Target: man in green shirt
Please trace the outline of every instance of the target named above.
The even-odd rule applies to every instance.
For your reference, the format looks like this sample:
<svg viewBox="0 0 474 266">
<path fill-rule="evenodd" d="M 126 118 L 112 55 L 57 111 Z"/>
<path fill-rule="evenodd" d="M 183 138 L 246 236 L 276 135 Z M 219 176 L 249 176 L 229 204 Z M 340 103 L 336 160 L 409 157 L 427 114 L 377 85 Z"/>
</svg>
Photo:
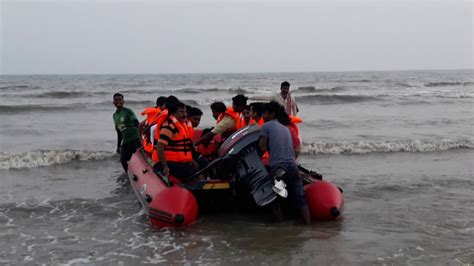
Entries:
<svg viewBox="0 0 474 266">
<path fill-rule="evenodd" d="M 120 161 L 126 173 L 128 169 L 128 162 L 133 154 L 141 145 L 139 140 L 138 131 L 138 127 L 139 123 L 134 113 L 131 109 L 124 107 L 124 97 L 121 93 L 116 93 L 113 97 L 113 103 L 117 109 L 113 116 L 114 121 L 117 134 L 117 153 L 120 154 Z"/>
</svg>

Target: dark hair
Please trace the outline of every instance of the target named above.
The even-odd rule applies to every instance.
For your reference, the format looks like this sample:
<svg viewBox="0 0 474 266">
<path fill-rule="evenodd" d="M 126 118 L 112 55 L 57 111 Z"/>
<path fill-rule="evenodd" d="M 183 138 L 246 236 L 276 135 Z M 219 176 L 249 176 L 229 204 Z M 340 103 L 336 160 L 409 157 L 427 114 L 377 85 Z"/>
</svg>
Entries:
<svg viewBox="0 0 474 266">
<path fill-rule="evenodd" d="M 113 100 L 115 97 L 121 97 L 123 100 L 124 98 L 123 94 L 119 93 L 115 93 L 113 96 Z"/>
<path fill-rule="evenodd" d="M 164 105 L 164 103 L 165 105 L 167 101 L 167 97 L 163 96 L 159 96 L 156 100 L 156 106 L 159 107 Z"/>
<path fill-rule="evenodd" d="M 281 88 L 285 87 L 289 87 L 290 85 L 291 84 L 287 81 L 285 81 L 281 83 Z"/>
<path fill-rule="evenodd" d="M 179 108 L 186 108 L 186 105 L 183 103 L 179 101 L 175 102 L 176 101 L 170 101 L 172 102 L 167 102 L 168 114 L 172 115 L 176 113 Z"/>
<path fill-rule="evenodd" d="M 201 135 L 203 136 L 208 133 L 211 132 L 214 127 L 210 127 L 212 128 L 207 128 L 203 129 Z"/>
<path fill-rule="evenodd" d="M 250 106 L 251 111 L 256 113 L 257 115 L 261 117 L 263 114 L 265 106 L 266 103 L 260 102 L 253 102 L 255 103 L 251 103 Z"/>
<path fill-rule="evenodd" d="M 289 116 L 286 112 L 284 108 L 281 105 L 281 110 L 279 110 L 277 117 L 278 122 L 285 126 L 289 126 L 291 124 L 291 120 Z"/>
<path fill-rule="evenodd" d="M 275 114 L 275 118 L 282 124 L 286 126 L 290 125 L 291 121 L 290 117 L 289 116 L 286 112 L 283 106 L 278 103 L 279 102 L 272 101 L 269 103 L 265 104 L 265 106 L 264 110 L 269 112 L 270 114 L 273 113 Z"/>
<path fill-rule="evenodd" d="M 179 102 L 180 102 L 177 97 L 176 97 L 172 95 L 168 96 L 170 97 L 167 97 L 165 106 L 168 110 L 169 109 L 171 105 L 172 106 L 178 103 Z"/>
<path fill-rule="evenodd" d="M 249 99 L 245 96 L 241 94 L 237 94 L 239 95 L 234 96 L 232 99 L 233 104 L 240 106 L 245 106 L 247 103 L 247 99 Z"/>
<path fill-rule="evenodd" d="M 280 108 L 281 105 L 278 103 L 274 101 L 272 101 L 270 102 L 265 104 L 264 108 L 264 112 L 273 113 L 276 115 L 274 116 L 278 116 L 278 115 Z"/>
<path fill-rule="evenodd" d="M 187 115 L 188 117 L 193 116 L 202 116 L 203 114 L 203 112 L 198 108 L 193 107 L 189 106 L 189 108 L 187 105 Z"/>
<path fill-rule="evenodd" d="M 222 113 L 226 112 L 226 108 L 227 109 L 224 103 L 222 102 L 216 102 L 212 103 L 210 107 L 211 107 L 211 110 L 217 112 Z"/>
<path fill-rule="evenodd" d="M 250 110 L 250 105 L 246 105 L 244 108 L 244 110 Z"/>
</svg>

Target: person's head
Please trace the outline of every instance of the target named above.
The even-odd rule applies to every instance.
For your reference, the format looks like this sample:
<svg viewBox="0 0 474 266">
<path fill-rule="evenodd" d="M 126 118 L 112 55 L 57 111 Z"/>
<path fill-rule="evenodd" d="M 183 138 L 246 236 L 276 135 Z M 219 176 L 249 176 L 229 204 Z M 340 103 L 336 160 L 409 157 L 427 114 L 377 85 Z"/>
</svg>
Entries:
<svg viewBox="0 0 474 266">
<path fill-rule="evenodd" d="M 215 120 L 217 120 L 220 115 L 226 112 L 226 107 L 224 103 L 222 102 L 216 102 L 212 103 L 210 107 L 211 107 L 212 115 Z"/>
<path fill-rule="evenodd" d="M 247 97 L 241 94 L 238 94 L 232 98 L 232 102 L 233 108 L 235 112 L 239 112 L 239 113 L 243 111 L 243 110 L 247 104 Z"/>
<path fill-rule="evenodd" d="M 276 119 L 281 111 L 281 107 L 282 108 L 280 104 L 274 101 L 272 101 L 270 102 L 265 104 L 264 109 L 263 116 L 262 116 L 265 122 L 269 121 L 273 119 Z"/>
<path fill-rule="evenodd" d="M 117 109 L 119 109 L 123 108 L 124 100 L 124 96 L 120 93 L 115 93 L 113 96 L 113 103 Z"/>
<path fill-rule="evenodd" d="M 291 120 L 289 116 L 286 112 L 283 106 L 280 105 L 280 108 L 276 118 L 277 118 L 278 122 L 279 122 L 283 125 L 288 126 L 291 124 Z"/>
<path fill-rule="evenodd" d="M 250 110 L 250 106 L 248 105 L 247 104 L 244 108 L 242 113 L 244 121 L 247 123 L 248 123 L 251 117 Z"/>
<path fill-rule="evenodd" d="M 169 109 L 170 106 L 173 106 L 179 102 L 180 102 L 177 97 L 176 97 L 172 95 L 171 95 L 166 98 L 165 108 L 168 109 Z"/>
<path fill-rule="evenodd" d="M 164 108 L 167 101 L 167 97 L 161 96 L 159 96 L 156 100 L 156 107 L 161 108 L 159 109 L 163 109 Z"/>
<path fill-rule="evenodd" d="M 193 107 L 187 107 L 187 117 L 188 121 L 190 121 L 193 127 L 198 127 L 200 123 L 203 113 L 200 109 Z"/>
<path fill-rule="evenodd" d="M 263 115 L 265 103 L 261 102 L 255 102 L 250 104 L 250 112 L 251 118 L 258 122 L 262 116 Z"/>
<path fill-rule="evenodd" d="M 186 119 L 186 114 L 187 116 L 186 109 L 186 105 L 183 103 L 179 101 L 177 102 L 167 102 L 168 114 L 168 115 L 172 115 L 180 122 L 184 122 Z"/>
<path fill-rule="evenodd" d="M 290 83 L 287 81 L 285 81 L 281 83 L 281 93 L 282 97 L 286 98 L 289 93 L 290 89 Z"/>
</svg>

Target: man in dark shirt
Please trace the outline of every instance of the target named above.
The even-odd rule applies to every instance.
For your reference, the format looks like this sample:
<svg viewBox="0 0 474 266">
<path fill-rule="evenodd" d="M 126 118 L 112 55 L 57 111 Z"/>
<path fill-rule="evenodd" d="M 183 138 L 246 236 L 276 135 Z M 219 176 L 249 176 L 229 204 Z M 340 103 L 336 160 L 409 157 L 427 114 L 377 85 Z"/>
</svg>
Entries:
<svg viewBox="0 0 474 266">
<path fill-rule="evenodd" d="M 265 123 L 261 126 L 259 146 L 262 152 L 269 151 L 270 157 L 269 164 L 271 173 L 275 173 L 278 168 L 285 170 L 285 180 L 288 186 L 289 198 L 295 208 L 299 210 L 303 219 L 306 224 L 311 224 L 311 220 L 308 206 L 306 201 L 301 178 L 296 162 L 292 139 L 289 129 L 285 126 L 278 122 L 277 118 L 280 113 L 285 112 L 284 108 L 276 102 L 273 101 L 265 105 L 263 116 Z M 279 219 L 281 219 L 281 211 L 279 205 L 275 210 Z"/>
<path fill-rule="evenodd" d="M 133 154 L 141 145 L 139 140 L 138 131 L 138 127 L 139 123 L 134 113 L 131 109 L 124 107 L 124 97 L 121 93 L 116 93 L 113 97 L 113 103 L 117 109 L 113 116 L 115 126 L 117 133 L 117 152 L 120 156 L 120 161 L 126 173 L 128 169 L 128 162 Z"/>
</svg>

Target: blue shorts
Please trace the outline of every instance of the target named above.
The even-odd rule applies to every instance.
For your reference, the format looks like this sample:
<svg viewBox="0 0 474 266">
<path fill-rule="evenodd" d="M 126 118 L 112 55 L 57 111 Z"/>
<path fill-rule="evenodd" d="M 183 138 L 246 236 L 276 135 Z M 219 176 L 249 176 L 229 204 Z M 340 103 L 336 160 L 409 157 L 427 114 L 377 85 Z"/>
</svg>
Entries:
<svg viewBox="0 0 474 266">
<path fill-rule="evenodd" d="M 307 207 L 307 203 L 303 187 L 302 179 L 298 168 L 296 164 L 288 162 L 289 163 L 281 163 L 277 165 L 271 167 L 271 173 L 273 173 L 279 168 L 283 168 L 286 172 L 284 180 L 287 185 L 288 194 L 288 198 L 295 208 L 301 209 Z"/>
</svg>

